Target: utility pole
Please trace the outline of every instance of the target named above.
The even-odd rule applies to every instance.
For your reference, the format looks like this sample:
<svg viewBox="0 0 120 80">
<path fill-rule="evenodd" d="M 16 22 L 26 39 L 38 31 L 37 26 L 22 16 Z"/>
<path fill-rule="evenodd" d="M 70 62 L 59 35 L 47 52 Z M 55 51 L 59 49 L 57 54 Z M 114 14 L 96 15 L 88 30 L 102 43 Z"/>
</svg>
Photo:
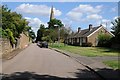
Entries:
<svg viewBox="0 0 120 80">
<path fill-rule="evenodd" d="M 60 44 L 60 30 L 59 25 L 53 25 L 57 27 L 58 27 L 58 47 Z"/>
<path fill-rule="evenodd" d="M 58 26 L 58 47 L 60 44 L 60 28 Z"/>
<path fill-rule="evenodd" d="M 107 29 L 107 21 L 106 23 L 106 31 Z"/>
</svg>

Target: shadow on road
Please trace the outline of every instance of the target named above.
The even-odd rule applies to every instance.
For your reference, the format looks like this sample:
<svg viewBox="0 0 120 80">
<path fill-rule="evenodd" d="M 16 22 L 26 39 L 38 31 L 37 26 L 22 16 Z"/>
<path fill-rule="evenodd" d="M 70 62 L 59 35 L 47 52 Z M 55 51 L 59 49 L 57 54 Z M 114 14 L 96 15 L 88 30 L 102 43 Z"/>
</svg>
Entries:
<svg viewBox="0 0 120 80">
<path fill-rule="evenodd" d="M 67 78 L 55 76 L 47 75 L 40 75 L 33 72 L 27 72 L 29 71 L 21 72 L 15 72 L 11 74 L 2 74 L 2 80 L 47 80 L 45 79 L 50 80 L 120 80 L 120 78 L 118 74 L 120 71 L 120 70 L 105 69 L 97 69 L 99 70 L 95 71 L 101 75 L 97 77 L 90 75 L 94 73 L 85 69 L 84 71 L 83 69 L 81 73 L 81 69 L 77 69 L 80 71 L 75 73 L 74 73 L 76 77 L 77 78 Z"/>
<path fill-rule="evenodd" d="M 27 71 L 25 72 L 15 72 L 11 74 L 3 74 L 2 76 L 2 80 L 44 80 L 48 79 L 49 80 L 58 79 L 62 79 L 62 78 L 54 76 L 46 75 L 40 75 L 33 72 L 29 72 Z"/>
<path fill-rule="evenodd" d="M 107 69 L 108 68 L 96 69 L 95 73 L 93 70 L 92 73 L 96 74 L 98 76 L 98 79 L 97 80 L 120 80 L 120 76 L 119 75 L 120 74 L 120 70 L 118 69 L 117 70 L 113 70 L 113 69 Z M 89 77 L 89 74 L 86 73 L 91 73 L 92 72 L 85 69 L 85 70 L 82 70 L 83 73 L 81 74 L 81 69 L 78 69 L 80 71 L 75 73 L 76 74 L 76 77 L 80 78 L 80 77 L 83 77 L 83 76 L 85 77 L 86 76 L 86 77 Z M 91 76 L 92 77 L 92 76 Z M 96 79 L 95 80 L 96 80 Z"/>
</svg>

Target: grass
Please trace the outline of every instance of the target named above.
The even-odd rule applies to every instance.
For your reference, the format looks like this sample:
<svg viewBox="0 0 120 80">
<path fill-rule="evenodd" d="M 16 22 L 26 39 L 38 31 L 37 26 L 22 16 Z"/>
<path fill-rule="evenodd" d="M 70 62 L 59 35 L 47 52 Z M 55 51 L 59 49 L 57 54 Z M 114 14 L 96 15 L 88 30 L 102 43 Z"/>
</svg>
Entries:
<svg viewBox="0 0 120 80">
<path fill-rule="evenodd" d="M 114 69 L 120 69 L 120 65 L 118 61 L 117 60 L 114 60 L 110 61 L 104 61 L 103 63 L 110 67 L 112 67 Z"/>
<path fill-rule="evenodd" d="M 59 45 L 56 43 L 48 45 L 50 46 L 50 47 L 59 49 L 71 52 L 72 53 L 79 54 L 83 56 L 93 57 L 98 56 L 118 56 L 118 53 L 120 53 L 120 51 L 112 49 L 107 48 L 95 47 L 86 47 L 74 46 L 66 45 L 66 46 L 62 43 L 59 44 Z"/>
</svg>

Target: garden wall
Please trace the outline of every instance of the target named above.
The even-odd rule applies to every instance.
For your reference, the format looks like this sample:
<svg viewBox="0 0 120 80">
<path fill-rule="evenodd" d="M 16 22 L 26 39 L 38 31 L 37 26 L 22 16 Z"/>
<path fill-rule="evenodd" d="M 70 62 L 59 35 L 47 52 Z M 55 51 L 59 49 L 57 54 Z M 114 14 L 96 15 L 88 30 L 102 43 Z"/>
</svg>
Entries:
<svg viewBox="0 0 120 80">
<path fill-rule="evenodd" d="M 18 41 L 17 42 L 16 47 L 14 44 L 13 47 L 11 45 L 9 40 L 7 39 L 0 38 L 0 57 L 1 59 L 3 54 L 7 54 L 11 52 L 16 49 L 21 48 L 19 49 L 27 47 L 30 43 L 29 37 L 27 35 L 23 34 L 21 34 L 21 38 L 16 40 Z"/>
</svg>

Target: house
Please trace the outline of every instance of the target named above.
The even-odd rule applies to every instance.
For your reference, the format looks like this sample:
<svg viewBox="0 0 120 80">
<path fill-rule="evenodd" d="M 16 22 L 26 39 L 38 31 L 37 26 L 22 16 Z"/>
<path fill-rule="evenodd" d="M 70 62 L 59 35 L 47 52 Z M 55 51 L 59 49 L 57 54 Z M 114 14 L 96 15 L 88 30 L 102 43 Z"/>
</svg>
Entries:
<svg viewBox="0 0 120 80">
<path fill-rule="evenodd" d="M 76 45 L 81 46 L 83 42 L 84 43 L 89 43 L 87 42 L 92 43 L 92 46 L 97 46 L 98 42 L 98 35 L 101 33 L 103 33 L 107 35 L 114 36 L 112 33 L 107 30 L 101 25 L 97 27 L 93 27 L 92 24 L 90 24 L 88 29 L 81 30 L 81 28 L 79 27 L 77 32 L 76 33 L 72 33 L 71 35 L 66 38 L 65 42 L 70 45 Z"/>
</svg>

